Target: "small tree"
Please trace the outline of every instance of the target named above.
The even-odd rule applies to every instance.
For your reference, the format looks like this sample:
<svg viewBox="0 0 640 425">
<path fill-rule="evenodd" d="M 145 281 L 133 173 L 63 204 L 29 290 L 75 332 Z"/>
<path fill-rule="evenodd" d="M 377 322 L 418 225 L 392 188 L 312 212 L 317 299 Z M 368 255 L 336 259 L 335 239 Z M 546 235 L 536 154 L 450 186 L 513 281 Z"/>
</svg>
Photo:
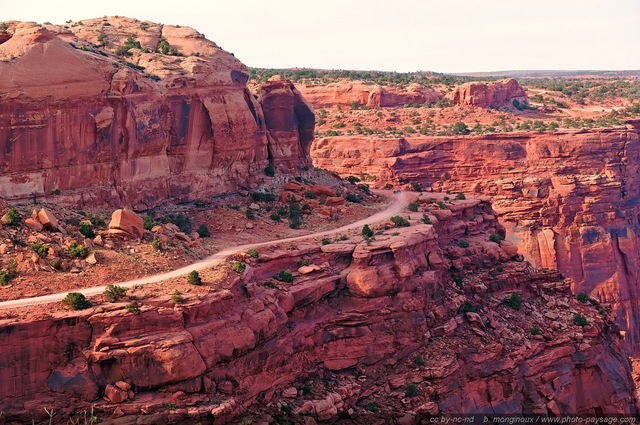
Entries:
<svg viewBox="0 0 640 425">
<path fill-rule="evenodd" d="M 502 237 L 498 234 L 491 234 L 489 237 L 489 241 L 499 244 L 502 239 Z"/>
<path fill-rule="evenodd" d="M 577 313 L 574 315 L 573 322 L 575 325 L 583 327 L 587 325 L 587 318 L 583 315 L 579 313 Z"/>
<path fill-rule="evenodd" d="M 586 293 L 585 292 L 581 292 L 576 296 L 577 300 L 583 303 L 587 303 L 588 301 L 588 297 Z"/>
<path fill-rule="evenodd" d="M 162 245 L 160 239 L 157 237 L 156 237 L 152 240 L 151 245 L 155 250 L 160 251 L 162 250 Z"/>
<path fill-rule="evenodd" d="M 6 216 L 7 220 L 7 224 L 11 226 L 16 226 L 16 227 L 20 225 L 22 221 L 22 217 L 18 211 L 14 208 L 12 208 L 7 211 Z"/>
<path fill-rule="evenodd" d="M 29 248 L 37 254 L 41 258 L 46 258 L 48 254 L 49 250 L 47 246 L 42 243 L 38 242 L 39 243 L 32 244 Z"/>
<path fill-rule="evenodd" d="M 423 214 L 422 219 L 423 223 L 428 225 L 432 224 L 432 222 L 430 218 L 427 214 Z"/>
<path fill-rule="evenodd" d="M 366 224 L 365 224 L 362 229 L 362 231 L 361 233 L 364 239 L 368 239 L 374 236 L 374 231 Z"/>
<path fill-rule="evenodd" d="M 201 224 L 196 231 L 201 238 L 210 237 L 211 235 L 210 231 L 207 225 L 205 224 Z"/>
<path fill-rule="evenodd" d="M 413 212 L 417 212 L 419 207 L 419 203 L 416 202 L 412 202 L 408 204 L 408 209 Z"/>
<path fill-rule="evenodd" d="M 89 252 L 87 247 L 78 245 L 76 242 L 72 242 L 70 245 L 68 254 L 70 258 L 84 258 L 88 256 Z"/>
<path fill-rule="evenodd" d="M 79 232 L 84 236 L 91 239 L 95 237 L 96 235 L 94 231 L 93 226 L 91 223 L 85 222 L 81 222 L 79 225 Z"/>
<path fill-rule="evenodd" d="M 247 252 L 250 256 L 254 258 L 258 258 L 259 254 L 257 250 L 253 249 L 249 249 Z"/>
<path fill-rule="evenodd" d="M 244 272 L 246 269 L 246 265 L 243 263 L 239 261 L 233 261 L 232 264 L 232 268 L 235 272 L 240 274 Z"/>
<path fill-rule="evenodd" d="M 107 285 L 107 286 L 103 294 L 104 297 L 107 302 L 114 303 L 118 301 L 121 298 L 125 296 L 127 289 L 123 287 L 114 285 Z"/>
<path fill-rule="evenodd" d="M 271 163 L 270 163 L 264 168 L 264 172 L 266 176 L 273 177 L 275 174 L 275 168 L 273 164 Z"/>
<path fill-rule="evenodd" d="M 465 123 L 460 121 L 455 123 L 454 123 L 452 127 L 452 132 L 455 134 L 461 135 L 465 135 L 470 133 L 470 131 Z"/>
<path fill-rule="evenodd" d="M 187 282 L 192 285 L 200 286 L 203 283 L 199 274 L 195 269 L 188 274 L 188 277 Z"/>
<path fill-rule="evenodd" d="M 278 274 L 274 276 L 274 279 L 281 281 L 281 282 L 290 283 L 294 281 L 293 273 L 289 270 L 281 270 Z"/>
<path fill-rule="evenodd" d="M 521 294 L 519 292 L 515 292 L 511 294 L 511 296 L 506 301 L 507 306 L 515 310 L 520 310 L 521 307 L 523 302 Z"/>
<path fill-rule="evenodd" d="M 88 308 L 92 305 L 90 301 L 86 299 L 86 298 L 82 293 L 76 292 L 69 292 L 62 301 L 64 305 L 74 310 L 80 310 Z"/>
<path fill-rule="evenodd" d="M 410 222 L 406 219 L 400 216 L 392 216 L 390 220 L 394 223 L 395 227 L 410 227 Z"/>
</svg>

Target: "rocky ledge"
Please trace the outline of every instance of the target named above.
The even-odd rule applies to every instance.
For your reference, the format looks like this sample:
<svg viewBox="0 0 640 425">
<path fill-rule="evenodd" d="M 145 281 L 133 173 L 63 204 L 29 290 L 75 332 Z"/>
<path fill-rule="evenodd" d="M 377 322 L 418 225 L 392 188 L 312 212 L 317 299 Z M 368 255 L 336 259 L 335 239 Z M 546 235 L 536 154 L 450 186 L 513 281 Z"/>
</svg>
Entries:
<svg viewBox="0 0 640 425">
<path fill-rule="evenodd" d="M 136 300 L 139 312 L 124 309 L 125 303 L 109 304 L 37 322 L 6 322 L 1 324 L 0 407 L 8 421 L 47 420 L 46 408 L 65 418 L 91 408 L 103 423 L 123 424 L 164 423 L 236 423 L 245 418 L 261 424 L 280 423 L 284 420 L 308 424 L 346 419 L 363 424 L 388 423 L 389 418 L 409 424 L 429 415 L 454 413 L 614 414 L 636 412 L 633 379 L 610 308 L 594 298 L 575 300 L 567 283 L 557 271 L 535 272 L 505 237 L 505 233 L 488 201 L 480 199 L 449 200 L 443 193 L 418 199 L 418 211 L 402 215 L 410 225 L 399 219 L 373 227 L 376 236 L 364 240 L 360 235 L 280 246 L 230 259 L 241 263 L 222 285 L 212 285 L 208 296 L 171 300 L 169 296 Z"/>
</svg>

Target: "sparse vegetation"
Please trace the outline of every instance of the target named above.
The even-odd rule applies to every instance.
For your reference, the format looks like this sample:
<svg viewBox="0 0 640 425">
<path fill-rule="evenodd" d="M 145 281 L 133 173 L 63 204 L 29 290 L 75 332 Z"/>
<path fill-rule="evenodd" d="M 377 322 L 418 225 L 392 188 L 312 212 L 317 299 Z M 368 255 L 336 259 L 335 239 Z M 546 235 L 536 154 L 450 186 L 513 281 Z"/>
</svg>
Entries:
<svg viewBox="0 0 640 425">
<path fill-rule="evenodd" d="M 461 248 L 468 248 L 470 245 L 468 241 L 464 239 L 462 239 L 458 241 L 457 245 Z"/>
<path fill-rule="evenodd" d="M 413 212 L 417 212 L 420 204 L 416 202 L 413 202 L 409 203 L 407 208 L 411 211 Z"/>
<path fill-rule="evenodd" d="M 540 335 L 541 333 L 541 329 L 537 326 L 533 326 L 530 332 L 532 336 L 533 335 Z"/>
<path fill-rule="evenodd" d="M 523 302 L 521 294 L 518 292 L 513 292 L 510 297 L 505 300 L 506 305 L 514 310 L 518 311 L 521 307 Z"/>
<path fill-rule="evenodd" d="M 68 254 L 70 258 L 84 258 L 88 256 L 89 252 L 87 247 L 82 245 L 79 245 L 75 242 L 71 242 L 69 249 Z"/>
<path fill-rule="evenodd" d="M 10 208 L 6 213 L 7 225 L 12 226 L 19 226 L 22 222 L 22 217 L 18 211 L 14 208 Z"/>
<path fill-rule="evenodd" d="M 249 249 L 247 252 L 250 256 L 254 258 L 258 258 L 259 254 L 257 250 L 253 249 Z"/>
<path fill-rule="evenodd" d="M 583 327 L 587 325 L 588 322 L 586 317 L 583 315 L 579 313 L 577 313 L 574 315 L 573 322 L 575 325 Z"/>
<path fill-rule="evenodd" d="M 34 252 L 41 258 L 46 258 L 48 254 L 49 250 L 47 246 L 42 243 L 35 243 L 31 245 L 30 245 L 29 249 Z"/>
<path fill-rule="evenodd" d="M 84 221 L 79 223 L 79 232 L 84 236 L 87 238 L 92 239 L 96 236 L 93 226 L 90 222 L 89 222 Z"/>
<path fill-rule="evenodd" d="M 188 273 L 187 282 L 192 285 L 199 286 L 202 284 L 202 280 L 199 274 L 196 270 L 194 270 Z"/>
<path fill-rule="evenodd" d="M 275 168 L 273 164 L 271 163 L 269 163 L 263 170 L 266 176 L 272 177 L 275 176 Z"/>
<path fill-rule="evenodd" d="M 211 235 L 210 231 L 207 225 L 205 224 L 201 224 L 196 231 L 198 235 L 202 238 L 210 237 Z"/>
<path fill-rule="evenodd" d="M 422 219 L 423 224 L 428 224 L 428 225 L 432 224 L 432 222 L 430 218 L 427 214 L 423 214 Z"/>
<path fill-rule="evenodd" d="M 175 289 L 171 297 L 171 299 L 174 303 L 178 304 L 184 302 L 184 299 L 181 294 L 179 290 Z"/>
<path fill-rule="evenodd" d="M 364 239 L 369 239 L 373 237 L 374 235 L 374 233 L 372 229 L 366 224 L 365 224 L 362 229 L 361 234 Z"/>
<path fill-rule="evenodd" d="M 147 214 L 148 215 L 143 216 L 143 228 L 148 231 L 151 231 L 157 224 L 154 219 L 151 215 Z"/>
<path fill-rule="evenodd" d="M 586 293 L 585 292 L 581 292 L 577 294 L 576 299 L 581 302 L 583 303 L 587 303 L 588 301 L 588 297 Z"/>
<path fill-rule="evenodd" d="M 394 223 L 395 227 L 410 227 L 410 222 L 406 219 L 404 217 L 398 216 L 394 216 L 389 219 Z"/>
<path fill-rule="evenodd" d="M 141 312 L 141 310 L 136 306 L 132 304 L 129 304 L 125 305 L 125 310 L 129 313 L 133 315 L 139 315 Z"/>
<path fill-rule="evenodd" d="M 123 287 L 110 284 L 106 288 L 103 294 L 105 301 L 110 303 L 114 303 L 118 301 L 126 295 L 127 289 Z"/>
<path fill-rule="evenodd" d="M 154 238 L 151 243 L 151 245 L 154 250 L 161 251 L 162 249 L 162 245 L 160 240 L 158 237 L 154 237 Z"/>
<path fill-rule="evenodd" d="M 321 243 L 323 244 L 321 245 L 327 245 L 332 243 L 333 242 L 329 239 L 325 239 L 327 238 L 323 239 L 322 239 Z"/>
<path fill-rule="evenodd" d="M 419 393 L 417 385 L 414 383 L 409 383 L 405 385 L 405 396 L 408 397 L 416 397 Z"/>
<path fill-rule="evenodd" d="M 499 244 L 501 242 L 502 238 L 499 234 L 491 234 L 489 237 L 489 241 Z"/>
<path fill-rule="evenodd" d="M 413 364 L 416 366 L 423 366 L 425 365 L 425 361 L 423 356 L 419 354 L 413 357 Z"/>
<path fill-rule="evenodd" d="M 62 301 L 64 305 L 74 310 L 80 310 L 88 308 L 92 305 L 90 301 L 86 299 L 86 298 L 82 293 L 76 292 L 69 292 Z"/>
<path fill-rule="evenodd" d="M 289 283 L 293 282 L 294 281 L 294 277 L 291 271 L 289 270 L 281 270 L 278 274 L 274 276 L 274 280 L 275 279 L 282 282 Z"/>
<path fill-rule="evenodd" d="M 240 274 L 244 272 L 246 269 L 246 264 L 243 263 L 239 261 L 233 261 L 232 264 L 232 268 L 235 272 Z"/>
</svg>

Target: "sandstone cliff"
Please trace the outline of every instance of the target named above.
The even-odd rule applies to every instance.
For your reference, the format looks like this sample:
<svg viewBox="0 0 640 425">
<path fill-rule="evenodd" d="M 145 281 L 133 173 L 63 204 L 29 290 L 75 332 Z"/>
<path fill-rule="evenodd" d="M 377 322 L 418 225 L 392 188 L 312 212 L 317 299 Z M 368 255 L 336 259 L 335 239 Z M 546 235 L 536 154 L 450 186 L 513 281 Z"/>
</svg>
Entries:
<svg viewBox="0 0 640 425">
<path fill-rule="evenodd" d="M 507 79 L 505 80 L 485 83 L 483 82 L 477 82 L 467 83 L 457 87 L 454 91 L 446 96 L 452 103 L 465 106 L 472 106 L 486 108 L 512 107 L 514 99 L 521 103 L 528 103 L 528 98 L 524 90 L 515 79 Z"/>
<path fill-rule="evenodd" d="M 276 156 L 291 150 L 297 135 L 292 136 L 285 147 L 278 145 L 280 138 L 267 136 L 270 131 L 260 105 L 247 89 L 248 71 L 241 62 L 193 29 L 112 17 L 88 20 L 63 26 L 11 22 L 0 47 L 0 195 L 6 199 L 45 195 L 55 202 L 78 207 L 88 204 L 150 208 L 165 199 L 181 202 L 250 186 L 262 176 L 262 170 L 269 160 L 292 167 L 291 159 Z"/>
<path fill-rule="evenodd" d="M 301 84 L 297 87 L 302 94 L 314 108 L 328 108 L 336 106 L 351 106 L 354 102 L 371 107 L 386 107 L 401 106 L 407 104 L 415 104 L 434 103 L 442 97 L 440 93 L 418 84 L 411 84 L 405 89 L 382 86 L 375 84 L 368 84 L 358 81 L 344 81 L 322 85 L 309 85 Z"/>
<path fill-rule="evenodd" d="M 139 316 L 124 312 L 124 302 L 39 322 L 2 323 L 3 346 L 0 367 L 0 408 L 9 420 L 46 420 L 45 406 L 64 418 L 91 405 L 103 423 L 238 423 L 243 416 L 253 420 L 302 420 L 308 415 L 321 422 L 343 417 L 360 424 L 387 423 L 391 419 L 408 421 L 441 413 L 491 413 L 592 414 L 635 413 L 635 400 L 629 362 L 623 353 L 612 317 L 595 299 L 583 304 L 575 300 L 559 274 L 536 272 L 518 255 L 513 244 L 489 242 L 489 234 L 505 234 L 488 202 L 475 199 L 447 201 L 441 196 L 420 198 L 421 212 L 410 214 L 411 228 L 378 228 L 375 239 L 366 244 L 359 235 L 329 244 L 312 243 L 261 250 L 258 258 L 238 257 L 248 264 L 244 273 L 211 290 L 210 295 L 174 306 L 167 297 L 137 300 L 143 304 Z M 293 282 L 282 282 L 272 277 L 284 269 L 294 269 Z M 515 293 L 522 294 L 524 303 L 508 307 L 504 301 Z M 586 325 L 573 324 L 578 313 L 585 317 Z M 423 224 L 424 214 L 432 224 Z"/>
<path fill-rule="evenodd" d="M 538 268 L 558 269 L 573 281 L 574 292 L 585 291 L 614 304 L 620 326 L 628 331 L 627 340 L 636 346 L 640 341 L 639 293 L 640 265 L 638 238 L 639 231 L 640 171 L 638 125 L 633 123 L 626 128 L 548 133 L 515 133 L 468 137 L 425 137 L 406 139 L 327 138 L 316 141 L 312 150 L 315 165 L 347 175 L 356 175 L 363 172 L 376 176 L 381 184 L 387 181 L 399 183 L 419 182 L 423 188 L 490 195 L 501 221 L 507 228 L 511 239 L 520 247 L 520 252 Z"/>
</svg>

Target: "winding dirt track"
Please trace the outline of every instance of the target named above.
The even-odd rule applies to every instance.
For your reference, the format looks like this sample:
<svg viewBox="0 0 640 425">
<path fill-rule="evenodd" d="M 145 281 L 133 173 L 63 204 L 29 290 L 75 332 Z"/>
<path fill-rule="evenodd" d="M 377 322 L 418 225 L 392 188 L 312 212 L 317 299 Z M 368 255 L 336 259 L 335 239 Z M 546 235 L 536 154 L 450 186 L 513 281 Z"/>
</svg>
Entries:
<svg viewBox="0 0 640 425">
<path fill-rule="evenodd" d="M 364 226 L 366 224 L 371 224 L 383 221 L 398 213 L 412 200 L 416 198 L 417 193 L 407 192 L 402 192 L 398 194 L 392 194 L 391 191 L 375 190 L 377 194 L 392 195 L 393 201 L 386 209 L 359 221 L 338 228 L 297 237 L 231 247 L 215 253 L 199 261 L 175 270 L 138 279 L 113 284 L 127 288 L 136 285 L 143 285 L 185 275 L 193 270 L 200 270 L 220 263 L 227 257 L 238 252 L 254 248 L 319 237 L 333 234 Z M 59 302 L 66 296 L 68 292 L 0 302 L 0 309 L 17 308 L 26 306 Z M 105 286 L 91 287 L 72 291 L 79 292 L 87 296 L 92 296 L 104 292 L 106 285 Z"/>
</svg>

